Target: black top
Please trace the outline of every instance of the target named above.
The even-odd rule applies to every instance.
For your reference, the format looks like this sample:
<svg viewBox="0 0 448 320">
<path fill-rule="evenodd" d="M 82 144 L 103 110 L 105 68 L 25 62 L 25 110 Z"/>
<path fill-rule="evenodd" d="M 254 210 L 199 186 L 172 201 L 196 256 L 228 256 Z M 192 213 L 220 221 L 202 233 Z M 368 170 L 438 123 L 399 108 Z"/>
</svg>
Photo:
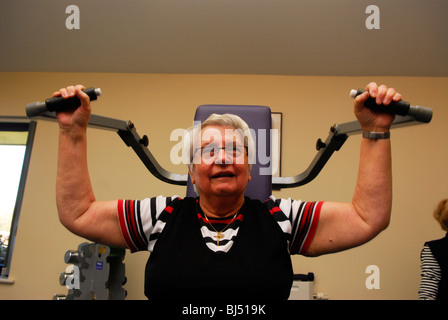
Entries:
<svg viewBox="0 0 448 320">
<path fill-rule="evenodd" d="M 247 198 L 239 213 L 244 216 L 237 236 L 232 247 L 227 253 L 211 251 L 206 245 L 201 233 L 197 216 L 196 202 L 194 198 L 186 198 L 172 202 L 173 211 L 170 215 L 166 225 L 149 257 L 145 272 L 145 294 L 149 299 L 192 300 L 212 300 L 216 301 L 221 299 L 252 300 L 285 300 L 289 297 L 293 276 L 293 271 L 290 257 L 287 247 L 287 241 L 283 232 L 268 210 L 260 201 Z"/>
</svg>

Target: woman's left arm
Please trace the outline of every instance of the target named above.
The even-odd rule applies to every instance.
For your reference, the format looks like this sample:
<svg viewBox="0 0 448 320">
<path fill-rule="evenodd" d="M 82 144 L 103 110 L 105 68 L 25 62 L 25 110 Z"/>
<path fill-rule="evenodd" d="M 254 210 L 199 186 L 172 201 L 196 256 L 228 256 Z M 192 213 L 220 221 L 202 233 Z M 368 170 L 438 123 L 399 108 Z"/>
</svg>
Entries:
<svg viewBox="0 0 448 320">
<path fill-rule="evenodd" d="M 389 223 L 392 204 L 392 182 L 391 159 L 391 148 L 390 139 L 380 139 L 362 138 L 358 175 L 354 195 L 351 203 L 325 202 L 322 207 L 319 221 L 315 236 L 308 250 L 308 255 L 313 256 L 340 251 L 358 246 L 370 240 L 387 227 Z M 370 97 L 375 98 L 377 103 L 387 106 L 393 101 L 401 101 L 401 95 L 392 88 L 388 88 L 383 85 L 378 87 L 376 83 L 369 83 L 366 88 L 366 92 L 356 97 L 354 103 L 354 111 L 364 131 L 388 133 L 394 117 L 386 113 L 375 113 L 364 106 L 364 102 Z"/>
</svg>

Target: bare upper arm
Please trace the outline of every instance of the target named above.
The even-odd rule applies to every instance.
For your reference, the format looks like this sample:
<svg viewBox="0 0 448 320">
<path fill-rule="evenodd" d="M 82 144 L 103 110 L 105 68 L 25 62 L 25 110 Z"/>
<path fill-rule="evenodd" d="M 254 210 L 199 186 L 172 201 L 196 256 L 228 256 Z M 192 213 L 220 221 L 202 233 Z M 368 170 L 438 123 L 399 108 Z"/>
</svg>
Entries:
<svg viewBox="0 0 448 320">
<path fill-rule="evenodd" d="M 357 212 L 352 203 L 334 202 L 324 202 L 321 209 L 319 221 L 314 238 L 308 249 L 308 255 L 314 256 L 341 251 L 358 246 L 370 240 L 379 232 L 365 221 L 362 218 Z"/>
<path fill-rule="evenodd" d="M 127 246 L 122 234 L 119 223 L 118 216 L 117 201 L 95 201 L 89 207 L 86 212 L 66 226 L 72 232 L 91 241 L 107 245 L 127 248 Z"/>
</svg>

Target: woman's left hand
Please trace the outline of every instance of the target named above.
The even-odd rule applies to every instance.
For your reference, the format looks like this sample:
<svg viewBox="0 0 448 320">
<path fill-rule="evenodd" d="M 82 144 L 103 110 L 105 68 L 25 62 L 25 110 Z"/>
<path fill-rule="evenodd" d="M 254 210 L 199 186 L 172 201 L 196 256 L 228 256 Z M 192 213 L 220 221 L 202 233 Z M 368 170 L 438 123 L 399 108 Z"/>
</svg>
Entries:
<svg viewBox="0 0 448 320">
<path fill-rule="evenodd" d="M 383 85 L 378 86 L 374 81 L 366 85 L 365 92 L 357 96 L 354 101 L 354 112 L 364 131 L 377 132 L 388 132 L 394 119 L 394 115 L 383 113 L 375 112 L 364 106 L 364 102 L 370 97 L 374 98 L 379 106 L 382 104 L 387 107 L 392 101 L 396 102 L 401 100 L 402 98 L 401 94 L 396 92 L 395 88 L 388 88 L 387 86 Z"/>
</svg>

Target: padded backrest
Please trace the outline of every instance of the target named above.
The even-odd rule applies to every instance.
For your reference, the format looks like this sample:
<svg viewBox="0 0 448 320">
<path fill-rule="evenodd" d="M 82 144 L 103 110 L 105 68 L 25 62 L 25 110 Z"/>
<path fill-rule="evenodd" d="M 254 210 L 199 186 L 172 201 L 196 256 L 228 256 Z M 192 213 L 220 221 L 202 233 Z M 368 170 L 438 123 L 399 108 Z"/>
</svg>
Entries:
<svg viewBox="0 0 448 320">
<path fill-rule="evenodd" d="M 255 162 L 252 166 L 251 175 L 252 180 L 248 183 L 245 195 L 253 199 L 258 199 L 262 201 L 266 200 L 272 193 L 272 174 L 265 174 L 271 164 L 270 145 L 271 113 L 270 108 L 265 106 L 239 105 L 202 105 L 197 108 L 194 121 L 205 121 L 212 113 L 222 114 L 229 113 L 234 114 L 239 116 L 247 123 L 249 127 L 256 136 L 254 138 L 256 150 Z M 187 196 L 197 196 L 189 177 L 188 176 L 187 192 Z M 259 148 L 261 142 L 265 145 L 261 148 Z M 263 153 L 260 158 L 259 152 Z"/>
</svg>

